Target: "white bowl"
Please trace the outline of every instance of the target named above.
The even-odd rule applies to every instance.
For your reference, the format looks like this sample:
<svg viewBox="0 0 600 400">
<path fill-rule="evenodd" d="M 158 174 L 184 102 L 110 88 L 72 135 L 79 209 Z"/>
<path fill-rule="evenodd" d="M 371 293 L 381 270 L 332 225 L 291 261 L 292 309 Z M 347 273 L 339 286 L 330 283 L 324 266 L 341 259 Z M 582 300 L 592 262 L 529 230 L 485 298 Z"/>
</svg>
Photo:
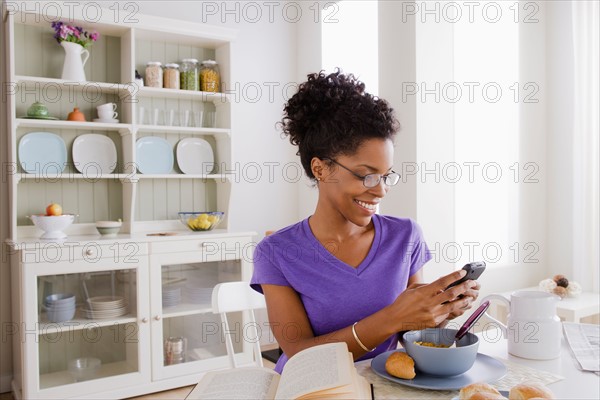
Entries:
<svg viewBox="0 0 600 400">
<path fill-rule="evenodd" d="M 45 297 L 45 303 L 49 305 L 52 304 L 58 305 L 59 304 L 75 304 L 76 299 L 74 294 L 66 293 L 54 293 L 56 294 L 51 294 Z"/>
<path fill-rule="evenodd" d="M 68 369 L 71 374 L 75 377 L 77 381 L 82 381 L 92 379 L 95 377 L 97 372 L 100 368 L 101 364 L 101 360 L 97 358 L 87 357 L 72 359 L 68 364 Z"/>
<path fill-rule="evenodd" d="M 409 356 L 413 358 L 416 369 L 428 374 L 438 376 L 453 376 L 461 374 L 467 371 L 473 366 L 478 352 L 479 340 L 477 336 L 469 332 L 456 343 L 456 347 L 432 347 L 420 345 L 414 342 L 427 342 L 439 345 L 449 346 L 453 344 L 457 330 L 445 328 L 429 328 L 429 329 L 410 331 L 403 334 L 401 342 Z"/>
<path fill-rule="evenodd" d="M 96 224 L 96 228 L 101 235 L 108 236 L 112 236 L 116 235 L 119 231 L 122 225 L 122 221 L 97 221 Z"/>
<path fill-rule="evenodd" d="M 63 231 L 73 223 L 75 216 L 74 214 L 64 214 L 60 216 L 31 215 L 29 218 L 33 221 L 34 225 L 45 232 L 41 237 L 41 239 L 63 239 L 68 236 Z"/>
<path fill-rule="evenodd" d="M 74 317 L 76 310 L 76 305 L 72 305 L 67 308 L 46 308 L 47 317 L 50 322 L 57 323 L 69 321 Z"/>
</svg>

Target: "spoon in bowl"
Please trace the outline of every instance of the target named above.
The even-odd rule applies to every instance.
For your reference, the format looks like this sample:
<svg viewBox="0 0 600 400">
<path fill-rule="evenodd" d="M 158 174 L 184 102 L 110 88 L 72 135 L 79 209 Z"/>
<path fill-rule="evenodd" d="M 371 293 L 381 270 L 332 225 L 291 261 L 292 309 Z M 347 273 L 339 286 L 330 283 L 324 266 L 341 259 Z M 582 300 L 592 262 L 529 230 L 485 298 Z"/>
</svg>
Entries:
<svg viewBox="0 0 600 400">
<path fill-rule="evenodd" d="M 481 303 L 481 304 L 467 320 L 460 328 L 456 333 L 454 341 L 450 347 L 450 348 L 457 347 L 457 343 L 479 319 L 485 312 L 490 306 L 490 302 L 487 300 Z"/>
</svg>

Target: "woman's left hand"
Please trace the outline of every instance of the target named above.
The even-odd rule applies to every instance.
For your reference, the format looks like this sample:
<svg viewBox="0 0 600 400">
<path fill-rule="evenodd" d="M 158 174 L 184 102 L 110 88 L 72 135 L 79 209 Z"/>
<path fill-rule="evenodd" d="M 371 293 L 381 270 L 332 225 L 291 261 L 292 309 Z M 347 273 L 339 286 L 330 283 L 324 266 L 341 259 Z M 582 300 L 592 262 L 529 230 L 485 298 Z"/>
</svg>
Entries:
<svg viewBox="0 0 600 400">
<path fill-rule="evenodd" d="M 451 320 L 460 316 L 465 312 L 471 308 L 474 301 L 478 298 L 480 286 L 479 282 L 475 281 L 477 285 L 469 289 L 462 295 L 465 297 L 469 297 L 469 301 L 468 305 L 464 307 L 449 314 L 447 318 L 447 321 Z"/>
</svg>

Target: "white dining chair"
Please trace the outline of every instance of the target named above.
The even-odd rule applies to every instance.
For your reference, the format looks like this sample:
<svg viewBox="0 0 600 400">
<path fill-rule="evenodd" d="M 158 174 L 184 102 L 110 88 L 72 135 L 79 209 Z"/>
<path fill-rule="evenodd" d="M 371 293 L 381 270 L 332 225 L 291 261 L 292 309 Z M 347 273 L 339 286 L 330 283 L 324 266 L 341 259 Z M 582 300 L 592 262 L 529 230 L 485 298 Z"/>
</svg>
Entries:
<svg viewBox="0 0 600 400">
<path fill-rule="evenodd" d="M 212 304 L 213 312 L 220 314 L 223 329 L 227 352 L 231 367 L 236 368 L 235 354 L 231 336 L 235 333 L 230 331 L 227 316 L 228 313 L 237 312 L 243 312 L 245 316 L 240 336 L 243 340 L 250 339 L 252 342 L 254 361 L 256 365 L 262 367 L 263 365 L 260 347 L 260 336 L 254 312 L 257 309 L 266 309 L 265 297 L 251 288 L 248 282 L 230 282 L 220 283 L 215 286 L 212 293 Z"/>
</svg>

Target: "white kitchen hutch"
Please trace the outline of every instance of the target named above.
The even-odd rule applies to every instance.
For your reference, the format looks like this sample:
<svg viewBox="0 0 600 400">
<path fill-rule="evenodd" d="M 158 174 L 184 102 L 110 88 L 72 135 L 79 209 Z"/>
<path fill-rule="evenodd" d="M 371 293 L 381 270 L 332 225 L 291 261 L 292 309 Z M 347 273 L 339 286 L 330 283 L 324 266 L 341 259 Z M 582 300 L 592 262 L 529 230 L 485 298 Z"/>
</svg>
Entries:
<svg viewBox="0 0 600 400">
<path fill-rule="evenodd" d="M 4 11 L 7 46 L 7 93 L 9 149 L 9 172 L 5 176 L 10 198 L 10 239 L 14 340 L 14 393 L 17 398 L 121 398 L 193 384 L 207 371 L 228 367 L 222 328 L 205 295 L 219 282 L 250 279 L 254 232 L 232 232 L 229 228 L 229 206 L 236 179 L 231 179 L 234 102 L 226 92 L 233 82 L 231 74 L 235 32 L 219 27 L 141 15 L 133 9 L 116 10 L 67 6 L 55 1 L 35 12 L 27 11 L 27 2 L 12 2 Z M 136 167 L 136 140 L 148 136 L 161 137 L 174 147 L 184 138 L 201 137 L 209 142 L 215 155 L 215 168 L 205 174 L 191 175 L 180 172 L 175 161 L 171 174 L 141 174 Z M 136 69 L 143 75 L 147 61 L 177 62 L 185 58 L 214 59 L 220 64 L 222 93 L 141 87 L 134 84 Z M 60 79 L 64 52 L 54 39 L 51 21 L 60 21 L 101 33 L 85 66 L 87 82 L 70 82 Z M 66 169 L 48 168 L 37 173 L 26 173 L 19 164 L 18 147 L 21 137 L 32 132 L 48 132 L 61 136 L 69 151 Z M 74 168 L 70 151 L 77 136 L 89 133 L 101 134 L 114 142 L 119 157 L 115 171 L 109 174 L 82 173 Z M 60 203 L 65 213 L 78 214 L 76 221 L 66 232 L 69 238 L 59 242 L 40 241 L 40 232 L 26 216 L 42 213 L 50 202 Z M 139 119 L 141 110 L 216 111 L 216 127 L 163 126 Z M 76 298 L 77 311 L 73 320 L 57 323 L 49 322 L 43 304 L 46 295 L 71 292 Z M 90 297 L 119 296 L 126 300 L 128 313 L 114 318 L 86 318 L 83 308 Z M 178 221 L 178 211 L 225 211 L 225 218 L 216 230 L 193 233 Z M 100 369 L 82 379 L 69 372 L 69 362 L 84 357 L 101 359 Z M 185 360 L 175 363 L 165 357 L 165 340 L 182 337 L 186 344 Z M 252 349 L 243 340 L 243 315 L 239 315 L 233 329 L 239 329 L 235 347 L 240 364 L 251 361 Z M 117 103 L 118 123 L 96 123 L 96 106 L 108 102 Z M 98 235 L 94 221 L 123 219 L 121 232 L 112 239 Z M 193 301 L 164 301 L 165 286 L 195 289 Z M 31 104 L 37 101 L 44 103 L 56 120 L 22 118 Z M 88 122 L 67 121 L 67 114 L 78 106 Z"/>
</svg>

